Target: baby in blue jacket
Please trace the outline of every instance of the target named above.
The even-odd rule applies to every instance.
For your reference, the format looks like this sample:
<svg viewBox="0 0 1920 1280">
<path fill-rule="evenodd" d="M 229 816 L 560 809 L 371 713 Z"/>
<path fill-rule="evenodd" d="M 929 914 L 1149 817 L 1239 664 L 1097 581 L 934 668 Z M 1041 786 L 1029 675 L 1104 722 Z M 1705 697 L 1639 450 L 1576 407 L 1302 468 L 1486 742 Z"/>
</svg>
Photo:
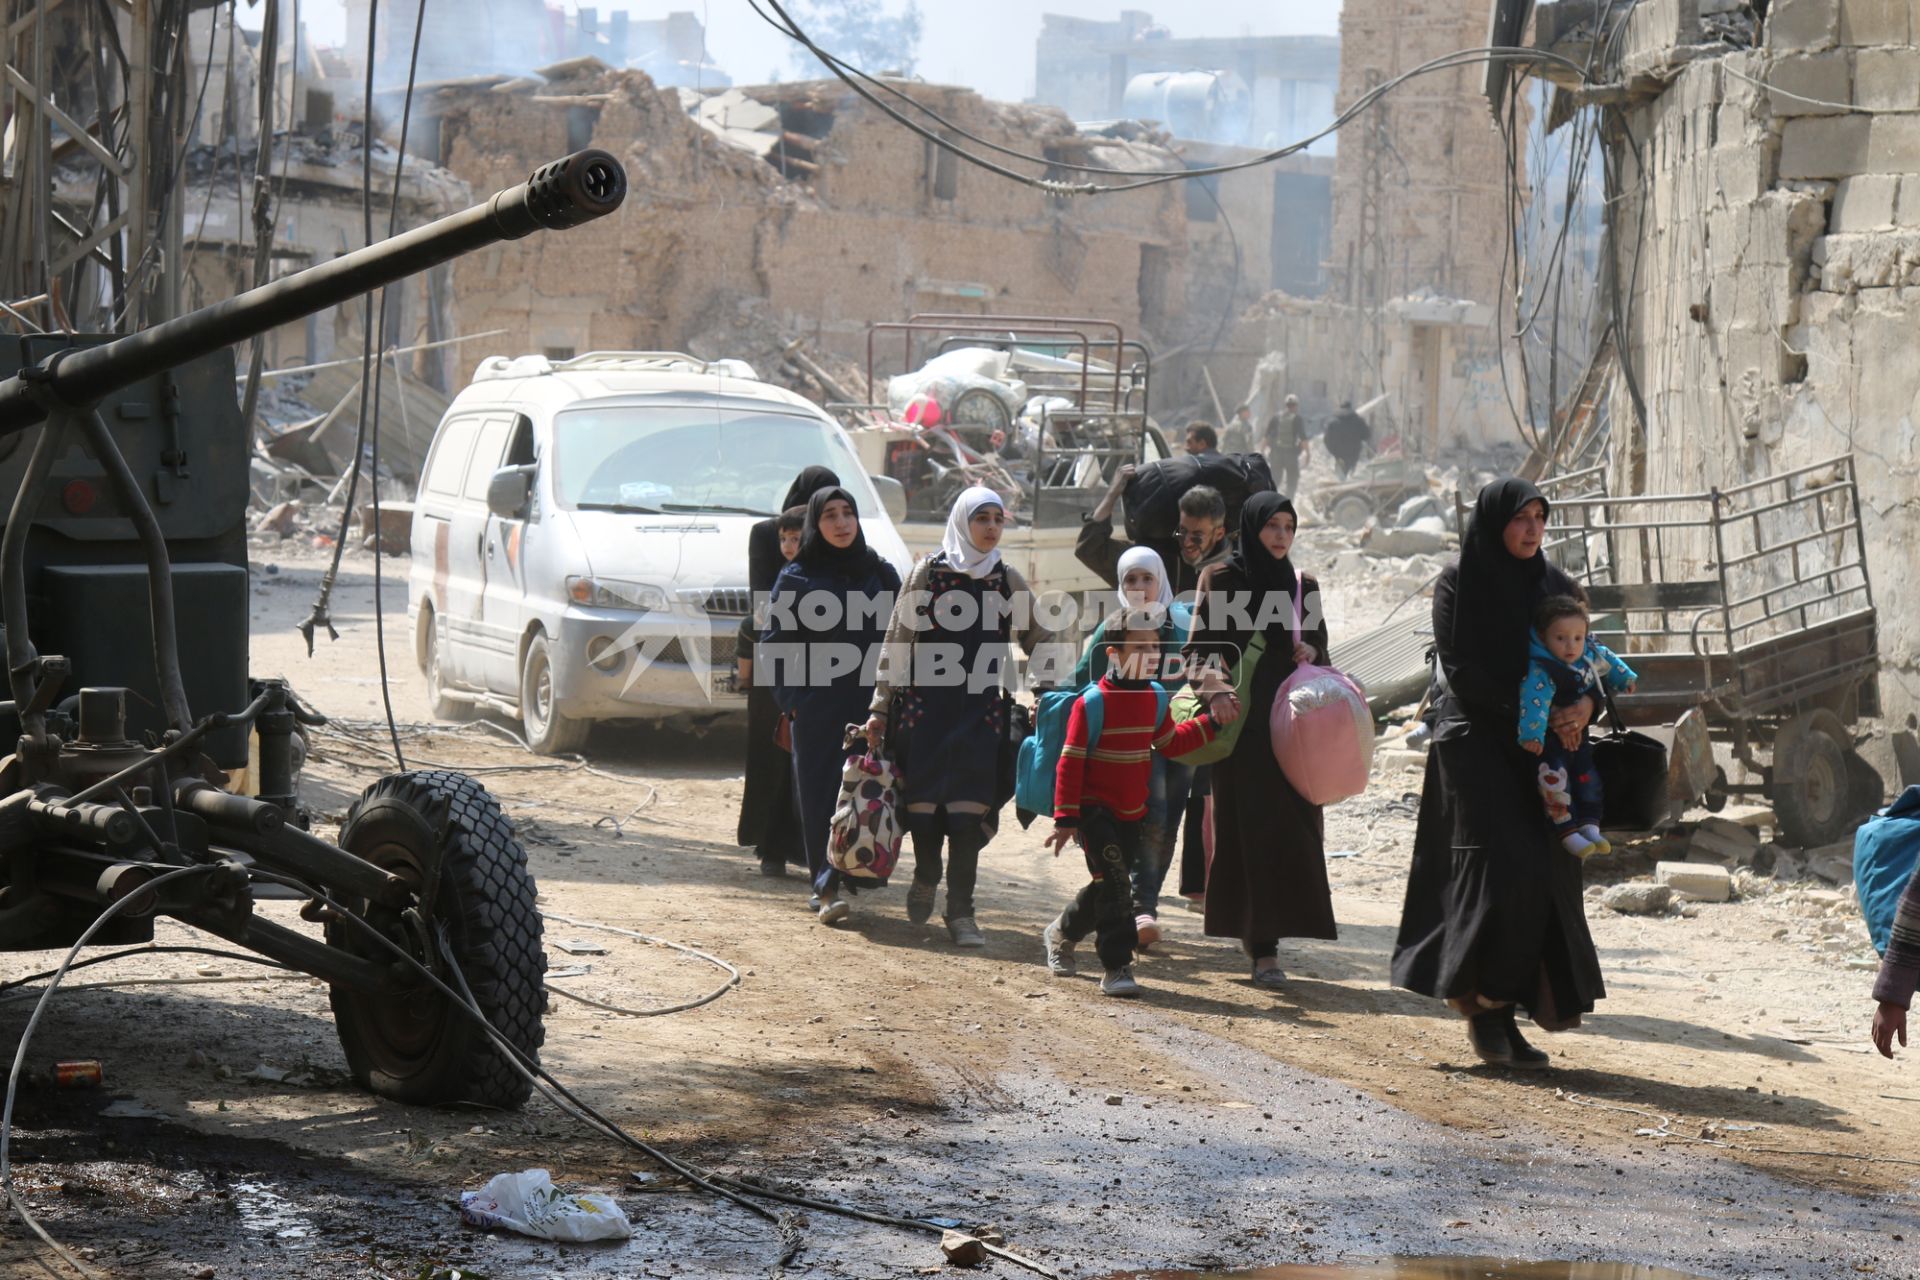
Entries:
<svg viewBox="0 0 1920 1280">
<path fill-rule="evenodd" d="M 1581 602 L 1565 595 L 1545 598 L 1535 610 L 1529 669 L 1520 689 L 1519 744 L 1540 758 L 1537 783 L 1549 817 L 1566 850 L 1582 857 L 1610 852 L 1611 846 L 1600 833 L 1603 798 L 1601 781 L 1592 759 L 1592 747 L 1584 732 L 1578 749 L 1570 750 L 1547 727 L 1552 708 L 1570 705 L 1591 693 L 1603 680 L 1613 692 L 1631 692 L 1638 675 L 1612 651 L 1589 639 L 1589 617 Z"/>
</svg>

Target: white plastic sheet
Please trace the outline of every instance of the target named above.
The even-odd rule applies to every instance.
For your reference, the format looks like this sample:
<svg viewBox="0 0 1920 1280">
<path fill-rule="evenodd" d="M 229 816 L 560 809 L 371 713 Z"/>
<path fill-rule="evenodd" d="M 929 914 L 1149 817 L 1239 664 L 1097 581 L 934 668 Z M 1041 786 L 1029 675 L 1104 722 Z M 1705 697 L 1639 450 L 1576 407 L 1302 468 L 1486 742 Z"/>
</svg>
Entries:
<svg viewBox="0 0 1920 1280">
<path fill-rule="evenodd" d="M 502 1227 L 530 1237 L 565 1242 L 582 1242 L 630 1238 L 633 1227 L 617 1203 L 609 1196 L 597 1193 L 570 1193 L 553 1186 L 548 1170 L 537 1168 L 497 1175 L 479 1190 L 461 1193 L 461 1219 L 473 1226 L 490 1229 Z"/>
</svg>

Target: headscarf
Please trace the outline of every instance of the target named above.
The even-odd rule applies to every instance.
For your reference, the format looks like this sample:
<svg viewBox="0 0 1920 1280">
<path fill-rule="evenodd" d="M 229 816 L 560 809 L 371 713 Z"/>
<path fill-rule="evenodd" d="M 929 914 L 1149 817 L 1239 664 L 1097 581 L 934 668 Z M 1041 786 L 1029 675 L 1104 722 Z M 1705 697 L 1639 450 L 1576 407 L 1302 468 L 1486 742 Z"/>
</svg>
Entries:
<svg viewBox="0 0 1920 1280">
<path fill-rule="evenodd" d="M 1169 577 L 1162 557 L 1154 550 L 1146 546 L 1134 545 L 1119 557 L 1116 575 L 1117 586 L 1116 595 L 1122 611 L 1131 611 L 1142 608 L 1164 610 L 1171 606 L 1173 599 Z M 1138 569 L 1145 569 L 1155 575 L 1157 591 L 1140 605 L 1128 598 L 1124 586 L 1128 573 Z"/>
<path fill-rule="evenodd" d="M 809 465 L 801 471 L 792 483 L 779 510 L 783 512 L 795 507 L 805 505 L 816 491 L 822 488 L 839 486 L 842 482 L 834 471 L 823 465 Z"/>
<path fill-rule="evenodd" d="M 1527 480 L 1511 477 L 1490 482 L 1480 491 L 1467 524 L 1458 567 L 1451 651 L 1455 662 L 1479 668 L 1495 680 L 1517 688 L 1526 671 L 1532 612 L 1549 578 L 1562 581 L 1565 576 L 1550 567 L 1542 551 L 1523 561 L 1507 551 L 1503 538 L 1505 528 L 1527 503 L 1538 500 L 1546 508 L 1546 498 Z"/>
<path fill-rule="evenodd" d="M 972 542 L 969 527 L 971 519 L 981 508 L 991 505 L 1005 510 L 1005 503 L 997 493 L 983 486 L 972 486 L 961 492 L 951 509 L 942 542 L 942 549 L 948 568 L 976 579 L 986 576 L 1000 561 L 1000 552 L 997 546 L 990 551 L 981 551 Z"/>
<path fill-rule="evenodd" d="M 800 549 L 794 561 L 810 569 L 851 576 L 862 571 L 879 557 L 866 544 L 863 527 L 858 529 L 854 541 L 845 547 L 835 547 L 823 534 L 820 527 L 825 506 L 837 499 L 846 501 L 858 516 L 858 504 L 848 490 L 835 486 L 815 490 L 807 502 L 807 512 Z"/>
<path fill-rule="evenodd" d="M 1260 533 L 1275 516 L 1285 514 L 1298 518 L 1292 503 L 1284 496 L 1269 490 L 1250 495 L 1242 506 L 1239 541 L 1228 561 L 1242 584 L 1258 597 L 1276 592 L 1284 594 L 1290 606 L 1266 627 L 1270 645 L 1280 639 L 1280 632 L 1292 634 L 1298 629 L 1292 624 L 1298 621 L 1293 607 L 1299 580 L 1289 558 L 1275 558 L 1260 540 Z M 1256 597 L 1249 611 L 1256 616 L 1262 612 L 1265 602 Z"/>
</svg>

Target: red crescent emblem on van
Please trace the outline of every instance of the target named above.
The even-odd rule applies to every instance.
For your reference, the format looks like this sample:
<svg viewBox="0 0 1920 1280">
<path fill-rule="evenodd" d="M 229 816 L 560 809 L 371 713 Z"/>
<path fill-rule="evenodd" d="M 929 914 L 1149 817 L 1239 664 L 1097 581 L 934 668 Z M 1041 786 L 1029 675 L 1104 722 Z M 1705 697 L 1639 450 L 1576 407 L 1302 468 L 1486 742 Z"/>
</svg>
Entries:
<svg viewBox="0 0 1920 1280">
<path fill-rule="evenodd" d="M 510 530 L 506 545 L 506 555 L 509 568 L 517 572 L 522 540 L 523 524 L 515 521 Z"/>
</svg>

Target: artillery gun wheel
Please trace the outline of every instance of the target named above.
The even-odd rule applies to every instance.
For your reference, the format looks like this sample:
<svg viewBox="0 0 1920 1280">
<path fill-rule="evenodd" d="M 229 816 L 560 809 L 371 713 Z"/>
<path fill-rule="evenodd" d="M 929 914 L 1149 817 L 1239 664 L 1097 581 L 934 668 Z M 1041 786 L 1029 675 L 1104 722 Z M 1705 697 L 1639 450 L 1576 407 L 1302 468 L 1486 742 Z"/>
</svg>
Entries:
<svg viewBox="0 0 1920 1280">
<path fill-rule="evenodd" d="M 1782 726 L 1775 738 L 1769 794 L 1785 843 L 1807 849 L 1839 841 L 1857 814 L 1852 795 L 1851 740 L 1839 718 L 1830 710 L 1820 709 L 1796 717 Z"/>
<path fill-rule="evenodd" d="M 440 770 L 391 775 L 368 788 L 353 806 L 341 831 L 341 847 L 421 887 L 436 859 L 443 859 L 427 934 L 443 927 L 462 976 L 491 1025 L 524 1053 L 535 1058 L 544 1039 L 545 968 L 541 921 L 525 854 L 501 808 L 482 786 L 463 775 Z M 354 1079 L 380 1095 L 413 1104 L 467 1103 L 515 1108 L 527 1100 L 532 1088 L 474 1021 L 425 982 L 407 994 L 378 996 L 337 986 L 330 995 L 339 1035 Z M 433 943 L 433 951 L 397 914 L 369 915 L 456 990 L 460 989 Z M 365 938 L 352 926 L 337 921 L 327 927 L 328 943 L 365 949 Z M 366 902 L 347 904 L 368 915 Z"/>
</svg>

